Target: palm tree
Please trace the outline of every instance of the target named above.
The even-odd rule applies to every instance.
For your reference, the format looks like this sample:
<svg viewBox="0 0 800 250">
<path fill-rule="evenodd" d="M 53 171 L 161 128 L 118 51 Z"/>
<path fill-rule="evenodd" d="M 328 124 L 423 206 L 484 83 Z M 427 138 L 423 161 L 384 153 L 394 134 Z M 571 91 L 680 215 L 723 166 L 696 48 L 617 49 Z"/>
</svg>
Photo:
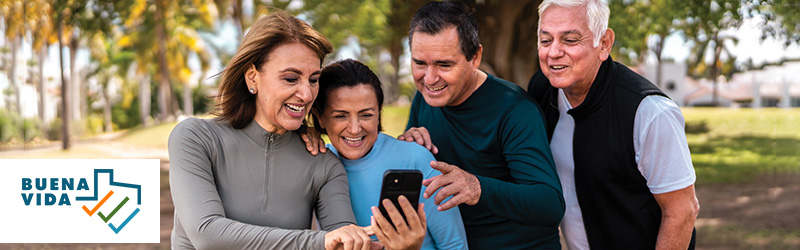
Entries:
<svg viewBox="0 0 800 250">
<path fill-rule="evenodd" d="M 90 75 L 91 77 L 95 77 L 102 87 L 102 97 L 104 105 L 103 112 L 105 132 L 113 132 L 112 123 L 111 110 L 112 102 L 109 90 L 110 85 L 112 80 L 117 79 L 124 81 L 134 60 L 134 56 L 132 51 L 119 50 L 116 39 L 122 36 L 117 31 L 110 35 L 114 38 L 108 38 L 98 33 L 91 39 L 90 48 L 91 56 L 94 62 L 94 69 Z"/>
<path fill-rule="evenodd" d="M 718 106 L 717 79 L 720 75 L 722 66 L 721 55 L 724 50 L 730 60 L 735 59 L 735 55 L 729 52 L 725 42 L 729 40 L 735 44 L 738 40 L 732 36 L 720 34 L 723 30 L 737 28 L 742 24 L 742 18 L 739 0 L 714 0 L 710 1 L 702 0 L 692 0 L 685 4 L 688 18 L 682 25 L 687 37 L 694 42 L 694 47 L 691 55 L 689 59 L 689 67 L 696 70 L 702 67 L 696 67 L 708 61 L 706 51 L 711 51 L 711 66 L 708 70 L 708 76 L 712 81 L 713 85 L 712 106 Z"/>
<path fill-rule="evenodd" d="M 42 0 L 32 0 L 26 2 L 29 4 L 31 12 L 35 14 L 32 19 L 29 29 L 32 35 L 32 46 L 33 54 L 38 55 L 38 85 L 37 89 L 39 93 L 38 108 L 40 121 L 46 124 L 48 122 L 45 115 L 46 111 L 47 97 L 47 92 L 45 84 L 46 80 L 44 76 L 44 65 L 47 55 L 47 51 L 49 46 L 54 43 L 57 39 L 56 35 L 53 30 L 52 9 L 48 1 Z"/>
<path fill-rule="evenodd" d="M 17 68 L 16 69 L 18 53 L 23 36 L 26 22 L 25 17 L 26 9 L 23 2 L 17 1 L 2 1 L 0 4 L 0 12 L 2 12 L 2 18 L 5 25 L 5 32 L 4 36 L 10 48 L 9 52 L 11 53 L 11 62 L 6 65 L 8 69 L 7 75 L 9 79 L 9 85 L 15 97 L 15 111 L 19 114 L 21 114 L 21 101 L 19 88 L 16 74 Z"/>
<path fill-rule="evenodd" d="M 152 0 L 137 2 L 133 9 L 142 11 L 134 11 L 126 20 L 126 36 L 122 38 L 122 46 L 128 46 L 137 52 L 137 67 L 144 72 L 152 66 L 156 72 L 155 76 L 159 87 L 158 103 L 160 120 L 164 121 L 173 114 L 175 109 L 172 105 L 173 95 L 171 81 L 189 82 L 182 80 L 188 68 L 186 54 L 180 52 L 194 51 L 202 58 L 208 58 L 200 36 L 192 30 L 205 29 L 210 30 L 214 23 L 216 6 L 209 0 L 205 0 L 198 4 L 181 1 Z"/>
</svg>

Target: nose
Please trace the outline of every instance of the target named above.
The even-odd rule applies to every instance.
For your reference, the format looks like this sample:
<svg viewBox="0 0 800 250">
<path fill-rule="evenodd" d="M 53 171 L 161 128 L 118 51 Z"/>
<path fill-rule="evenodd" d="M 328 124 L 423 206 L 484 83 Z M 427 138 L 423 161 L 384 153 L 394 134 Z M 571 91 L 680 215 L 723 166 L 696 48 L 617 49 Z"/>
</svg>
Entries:
<svg viewBox="0 0 800 250">
<path fill-rule="evenodd" d="M 557 58 L 563 56 L 564 52 L 560 43 L 556 41 L 552 41 L 554 42 L 548 47 L 548 54 L 547 52 L 548 57 L 555 58 Z"/>
<path fill-rule="evenodd" d="M 350 119 L 348 126 L 348 132 L 352 135 L 356 135 L 360 132 L 361 128 L 359 123 L 358 116 L 356 115 L 351 118 Z"/>
<path fill-rule="evenodd" d="M 304 102 L 309 102 L 313 101 L 313 89 L 307 79 L 304 84 L 298 84 L 298 88 L 295 92 L 295 96 L 299 98 Z"/>
<path fill-rule="evenodd" d="M 424 80 L 424 84 L 429 85 L 435 84 L 439 79 L 438 74 L 436 67 L 432 66 L 428 66 L 425 70 Z"/>
</svg>

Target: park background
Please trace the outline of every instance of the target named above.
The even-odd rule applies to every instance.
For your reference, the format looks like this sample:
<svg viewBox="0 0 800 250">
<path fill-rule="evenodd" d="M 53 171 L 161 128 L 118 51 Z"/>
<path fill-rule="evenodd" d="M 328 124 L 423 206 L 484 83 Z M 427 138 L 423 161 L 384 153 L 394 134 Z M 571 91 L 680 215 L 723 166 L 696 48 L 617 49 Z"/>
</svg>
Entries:
<svg viewBox="0 0 800 250">
<path fill-rule="evenodd" d="M 0 244 L 0 249 L 37 248 L 55 249 L 110 248 L 137 249 L 168 248 L 173 215 L 168 179 L 169 159 L 166 148 L 168 135 L 178 121 L 193 116 L 208 118 L 219 77 L 215 77 L 229 60 L 246 30 L 258 17 L 282 9 L 298 16 L 328 37 L 337 48 L 324 64 L 347 57 L 364 61 L 382 78 L 387 98 L 382 118 L 386 134 L 402 134 L 407 119 L 409 102 L 415 91 L 411 78 L 407 37 L 408 23 L 415 10 L 427 1 L 415 0 L 294 0 L 116 0 L 0 0 L 0 91 L 0 158 L 156 158 L 162 161 L 162 200 L 161 243 L 140 245 Z M 800 83 L 796 72 L 800 71 L 800 2 L 791 0 L 682 0 L 608 0 L 611 8 L 610 26 L 616 34 L 612 57 L 643 74 L 667 92 L 681 107 L 686 120 L 686 133 L 697 175 L 697 193 L 701 207 L 697 224 L 699 249 L 800 249 Z M 484 51 L 481 69 L 525 87 L 538 66 L 536 40 L 538 0 L 476 0 L 467 2 L 474 7 Z"/>
</svg>

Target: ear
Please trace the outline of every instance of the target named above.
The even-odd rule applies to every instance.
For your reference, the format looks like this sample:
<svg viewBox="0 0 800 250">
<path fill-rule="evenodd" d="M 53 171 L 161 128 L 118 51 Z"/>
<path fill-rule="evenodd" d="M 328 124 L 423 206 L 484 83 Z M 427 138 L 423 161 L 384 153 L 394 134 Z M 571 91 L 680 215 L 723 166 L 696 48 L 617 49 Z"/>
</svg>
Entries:
<svg viewBox="0 0 800 250">
<path fill-rule="evenodd" d="M 318 126 L 323 129 L 325 129 L 324 125 L 322 124 L 326 123 L 324 121 L 324 117 L 320 114 L 321 112 L 316 108 L 312 108 L 311 111 L 312 114 L 316 117 L 319 122 L 319 124 L 314 124 L 314 126 Z"/>
<path fill-rule="evenodd" d="M 615 39 L 615 35 L 612 29 L 608 28 L 605 33 L 601 39 L 599 44 L 600 48 L 599 59 L 602 61 L 604 61 L 609 57 L 611 48 L 612 48 Z"/>
<path fill-rule="evenodd" d="M 247 70 L 244 75 L 246 84 L 248 88 L 252 88 L 256 90 L 257 91 L 256 85 L 257 87 L 257 85 L 256 81 L 258 72 L 255 66 L 256 65 L 251 64 L 249 68 Z"/>
<path fill-rule="evenodd" d="M 478 70 L 478 68 L 480 65 L 482 58 L 482 49 L 483 51 L 482 45 L 479 44 L 479 47 L 476 53 L 473 57 L 472 65 L 474 70 Z"/>
</svg>

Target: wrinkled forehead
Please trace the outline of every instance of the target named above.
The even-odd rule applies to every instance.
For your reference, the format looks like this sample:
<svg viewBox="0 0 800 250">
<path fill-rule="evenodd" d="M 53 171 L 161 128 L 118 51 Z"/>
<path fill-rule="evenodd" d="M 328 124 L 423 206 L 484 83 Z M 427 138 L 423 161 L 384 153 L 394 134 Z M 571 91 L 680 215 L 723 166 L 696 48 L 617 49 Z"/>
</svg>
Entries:
<svg viewBox="0 0 800 250">
<path fill-rule="evenodd" d="M 568 32 L 570 33 L 591 34 L 588 23 L 588 17 L 586 13 L 586 6 L 568 7 L 563 7 L 554 5 L 546 9 L 540 18 L 539 29 L 539 33 L 548 33 L 552 35 Z"/>
</svg>

